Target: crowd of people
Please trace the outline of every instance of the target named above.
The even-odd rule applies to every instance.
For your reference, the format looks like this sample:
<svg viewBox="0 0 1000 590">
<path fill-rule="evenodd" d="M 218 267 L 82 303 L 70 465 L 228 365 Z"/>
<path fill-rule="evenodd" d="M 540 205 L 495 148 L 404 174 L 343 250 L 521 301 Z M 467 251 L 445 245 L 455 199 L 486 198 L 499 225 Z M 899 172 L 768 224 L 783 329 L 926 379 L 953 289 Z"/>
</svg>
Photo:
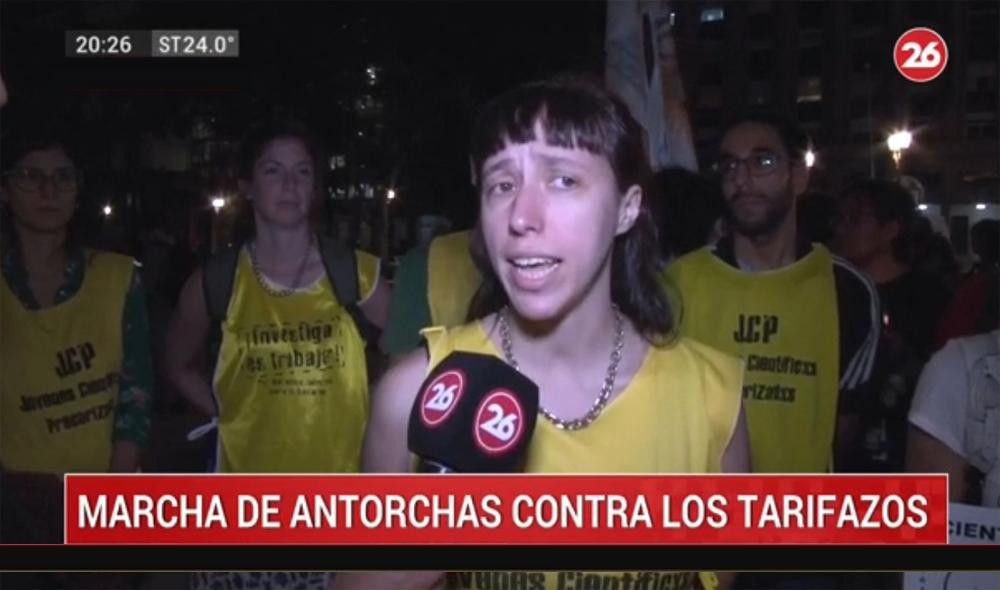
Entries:
<svg viewBox="0 0 1000 590">
<path fill-rule="evenodd" d="M 143 281 L 163 284 L 162 267 L 89 247 L 76 236 L 73 220 L 82 177 L 72 146 L 53 133 L 14 138 L 2 151 L 3 234 L 0 335 L 2 542 L 61 542 L 61 474 L 174 470 L 193 454 L 196 468 L 223 473 L 409 472 L 414 462 L 405 440 L 411 408 L 425 375 L 454 350 L 501 358 L 539 386 L 539 417 L 524 466 L 527 472 L 714 473 L 951 472 L 951 500 L 1000 508 L 1000 334 L 998 330 L 999 222 L 983 221 L 971 231 L 978 263 L 959 279 L 947 265 L 930 261 L 929 237 L 910 193 L 890 180 L 870 180 L 846 187 L 838 196 L 809 192 L 808 138 L 794 123 L 769 113 L 747 113 L 726 125 L 711 173 L 648 169 L 641 129 L 618 99 L 593 80 L 559 78 L 517 86 L 483 106 L 472 128 L 470 148 L 478 220 L 474 228 L 437 237 L 405 255 L 390 282 L 377 257 L 329 240 L 316 220 L 324 161 L 317 140 L 301 122 L 269 119 L 248 127 L 238 171 L 245 220 L 236 243 L 201 262 L 174 296 L 147 297 Z M 201 572 L 191 576 L 191 588 L 459 588 L 478 579 L 439 572 L 304 573 L 282 572 Z M 673 588 L 892 587 L 891 577 L 663 572 Z M 19 581 L 27 587 L 135 587 L 138 578 L 38 576 Z M 158 421 L 180 407 L 202 418 L 187 438 L 156 444 Z M 622 573 L 604 572 L 601 577 L 615 588 Z"/>
</svg>

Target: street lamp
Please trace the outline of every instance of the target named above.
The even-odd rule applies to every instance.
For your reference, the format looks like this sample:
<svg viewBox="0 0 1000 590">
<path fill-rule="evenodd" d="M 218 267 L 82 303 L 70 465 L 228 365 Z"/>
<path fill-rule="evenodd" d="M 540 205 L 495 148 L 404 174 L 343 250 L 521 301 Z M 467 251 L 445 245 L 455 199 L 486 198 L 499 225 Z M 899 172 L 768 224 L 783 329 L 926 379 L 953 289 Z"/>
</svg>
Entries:
<svg viewBox="0 0 1000 590">
<path fill-rule="evenodd" d="M 897 170 L 897 172 L 900 168 L 900 162 L 903 151 L 909 148 L 912 142 L 912 134 L 906 130 L 898 130 L 889 135 L 887 139 L 887 145 L 892 154 Z"/>
<path fill-rule="evenodd" d="M 112 208 L 110 204 L 107 204 L 103 206 L 102 211 L 105 217 L 110 217 L 112 213 Z"/>
<path fill-rule="evenodd" d="M 214 197 L 211 201 L 211 205 L 215 211 L 217 215 L 226 204 L 226 199 L 222 197 Z"/>
<path fill-rule="evenodd" d="M 382 213 L 381 251 L 383 256 L 388 260 L 390 253 L 390 215 L 389 208 L 392 202 L 396 197 L 395 189 L 389 188 L 386 194 L 386 198 L 383 204 Z"/>
<path fill-rule="evenodd" d="M 812 168 L 815 164 L 816 159 L 816 155 L 810 148 L 805 153 L 805 164 L 807 168 Z"/>
</svg>

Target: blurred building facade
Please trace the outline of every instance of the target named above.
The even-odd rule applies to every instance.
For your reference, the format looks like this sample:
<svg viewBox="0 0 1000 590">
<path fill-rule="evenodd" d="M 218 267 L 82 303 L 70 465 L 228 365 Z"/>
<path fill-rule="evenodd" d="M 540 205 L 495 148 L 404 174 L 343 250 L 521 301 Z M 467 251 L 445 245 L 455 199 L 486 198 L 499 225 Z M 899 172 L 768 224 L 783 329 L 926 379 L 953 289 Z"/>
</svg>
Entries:
<svg viewBox="0 0 1000 590">
<path fill-rule="evenodd" d="M 701 163 L 710 161 L 726 118 L 749 108 L 762 107 L 793 114 L 814 139 L 818 158 L 814 174 L 819 189 L 836 189 L 856 178 L 905 174 L 921 182 L 927 202 L 940 205 L 947 213 L 953 204 L 999 203 L 998 119 L 1000 115 L 998 89 L 999 3 L 990 1 L 944 2 L 843 2 L 775 1 L 724 2 L 697 0 L 673 3 L 675 33 Z M 896 71 L 892 57 L 894 44 L 901 33 L 917 25 L 938 30 L 948 45 L 949 61 L 939 78 L 923 84 L 907 81 Z M 904 152 L 898 173 L 886 145 L 887 134 L 904 127 L 913 133 L 913 145 Z"/>
</svg>

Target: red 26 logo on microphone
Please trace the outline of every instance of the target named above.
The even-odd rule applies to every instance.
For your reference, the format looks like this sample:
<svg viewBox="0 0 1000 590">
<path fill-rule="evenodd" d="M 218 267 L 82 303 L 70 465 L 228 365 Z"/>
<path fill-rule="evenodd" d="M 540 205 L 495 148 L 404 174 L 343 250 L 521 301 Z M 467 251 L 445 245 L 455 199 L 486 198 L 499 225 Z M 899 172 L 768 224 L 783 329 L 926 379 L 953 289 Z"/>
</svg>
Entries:
<svg viewBox="0 0 1000 590">
<path fill-rule="evenodd" d="M 458 400 L 464 392 L 465 376 L 461 371 L 456 369 L 447 371 L 436 377 L 427 387 L 421 397 L 420 413 L 422 421 L 429 427 L 435 427 L 444 421 L 452 412 L 457 405 Z"/>
<path fill-rule="evenodd" d="M 518 399 L 511 393 L 504 389 L 497 389 L 486 395 L 480 403 L 475 414 L 474 427 L 475 441 L 482 450 L 490 454 L 498 454 L 504 452 L 516 444 L 523 435 L 524 411 Z"/>
</svg>

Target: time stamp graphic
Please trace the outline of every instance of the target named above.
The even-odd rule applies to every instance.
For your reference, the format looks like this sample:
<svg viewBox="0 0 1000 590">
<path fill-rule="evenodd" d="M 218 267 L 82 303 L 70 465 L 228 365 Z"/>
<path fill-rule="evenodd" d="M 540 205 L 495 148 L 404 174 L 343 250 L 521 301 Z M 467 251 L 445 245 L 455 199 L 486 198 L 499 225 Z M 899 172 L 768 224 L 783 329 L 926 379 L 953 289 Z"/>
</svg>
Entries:
<svg viewBox="0 0 1000 590">
<path fill-rule="evenodd" d="M 211 57 L 234 58 L 239 57 L 239 30 L 170 30 L 88 31 L 78 30 L 65 32 L 65 49 L 67 57 L 115 57 L 154 58 L 158 57 L 173 58 L 192 58 Z"/>
</svg>

